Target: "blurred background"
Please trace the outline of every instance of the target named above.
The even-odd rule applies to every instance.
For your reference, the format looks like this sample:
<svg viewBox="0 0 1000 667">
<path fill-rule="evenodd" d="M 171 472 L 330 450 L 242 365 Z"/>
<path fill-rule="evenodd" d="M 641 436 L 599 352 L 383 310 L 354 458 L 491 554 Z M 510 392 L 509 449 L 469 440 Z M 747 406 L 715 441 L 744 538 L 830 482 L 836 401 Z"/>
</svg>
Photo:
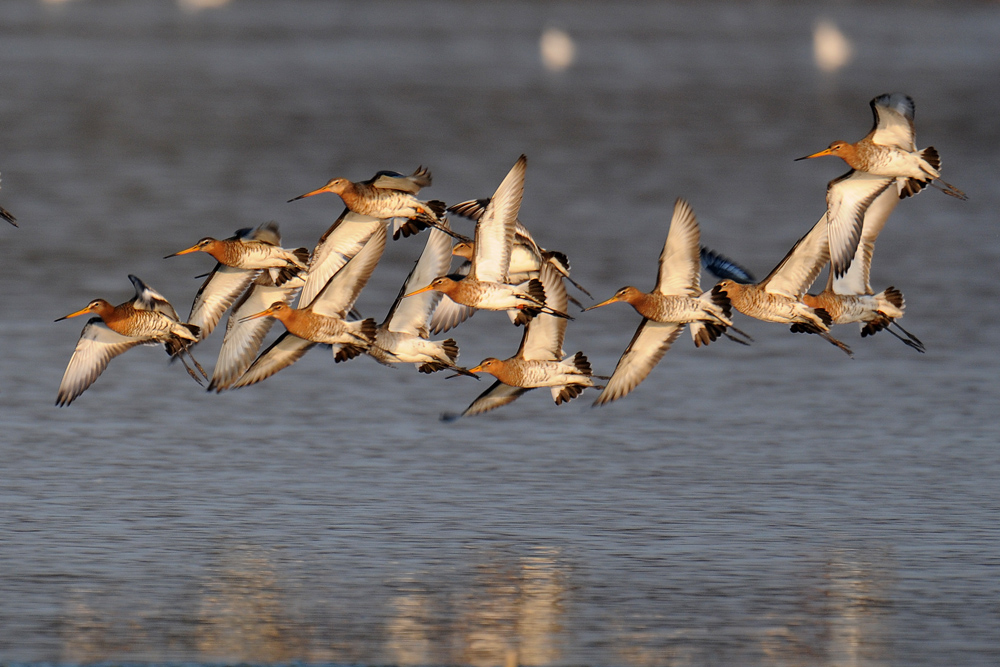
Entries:
<svg viewBox="0 0 1000 667">
<path fill-rule="evenodd" d="M 17 216 L 19 228 L 4 225 L 0 328 L 0 662 L 194 662 L 515 665 L 992 665 L 1000 654 L 999 423 L 997 161 L 1000 101 L 1000 6 L 992 2 L 349 2 L 237 0 L 5 0 L 0 6 L 0 204 Z M 908 298 L 904 325 L 928 346 L 923 356 L 885 334 L 861 340 L 853 326 L 834 330 L 856 352 L 853 360 L 818 338 L 739 317 L 756 342 L 747 349 L 724 340 L 697 350 L 684 335 L 640 388 L 618 403 L 592 411 L 593 391 L 563 407 L 539 390 L 492 414 L 445 425 L 438 415 L 462 410 L 489 383 L 385 368 L 366 358 L 337 365 L 321 350 L 254 388 L 208 395 L 157 349 L 139 348 L 121 357 L 69 408 L 52 407 L 82 321 L 52 322 L 101 296 L 116 304 L 131 298 L 130 272 L 164 293 L 184 316 L 212 260 L 202 255 L 161 259 L 201 239 L 276 219 L 286 247 L 313 246 L 343 207 L 333 194 L 285 203 L 339 175 L 359 181 L 381 170 L 431 169 L 435 183 L 421 195 L 453 202 L 490 195 L 521 152 L 530 159 L 521 218 L 542 246 L 568 254 L 575 278 L 601 300 L 626 283 L 650 288 L 675 198 L 686 197 L 699 217 L 704 243 L 764 276 L 823 213 L 826 182 L 847 170 L 838 159 L 792 162 L 839 139 L 858 140 L 871 128 L 870 98 L 897 90 L 916 99 L 917 146 L 938 148 L 945 178 L 970 195 L 964 203 L 931 189 L 900 204 L 879 241 L 871 277 L 876 290 L 895 284 Z M 575 317 L 565 351 L 584 350 L 598 373 L 609 375 L 640 319 L 622 304 Z M 422 236 L 392 242 L 357 307 L 380 321 L 424 244 Z M 454 331 L 466 365 L 515 353 L 521 334 L 500 314 L 482 313 Z M 222 334 L 195 349 L 210 373 Z"/>
</svg>

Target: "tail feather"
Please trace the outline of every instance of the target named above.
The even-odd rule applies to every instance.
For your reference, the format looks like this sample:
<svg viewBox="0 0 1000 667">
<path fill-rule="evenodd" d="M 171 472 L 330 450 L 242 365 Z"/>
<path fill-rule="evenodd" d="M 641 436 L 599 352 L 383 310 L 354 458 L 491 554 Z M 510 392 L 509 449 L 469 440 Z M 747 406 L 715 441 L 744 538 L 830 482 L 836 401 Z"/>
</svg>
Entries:
<svg viewBox="0 0 1000 667">
<path fill-rule="evenodd" d="M 337 363 L 343 362 L 354 358 L 365 352 L 367 346 L 350 344 L 341 344 L 335 347 L 334 360 Z"/>
<path fill-rule="evenodd" d="M 575 384 L 569 384 L 561 387 L 557 387 L 552 390 L 554 402 L 558 405 L 567 402 L 580 395 L 586 387 L 585 385 Z"/>
<path fill-rule="evenodd" d="M 865 337 L 872 336 L 886 328 L 892 321 L 892 319 L 883 315 L 879 315 L 865 323 L 861 330 L 861 337 Z"/>
<path fill-rule="evenodd" d="M 547 250 L 543 252 L 543 259 L 553 264 L 564 276 L 568 276 L 570 271 L 570 263 L 568 258 L 564 253 L 557 251 L 549 251 Z"/>
<path fill-rule="evenodd" d="M 442 341 L 442 348 L 448 358 L 452 364 L 456 363 L 459 355 L 459 348 L 457 342 L 453 339 L 450 338 Z"/>
<path fill-rule="evenodd" d="M 546 295 L 544 287 L 538 278 L 531 278 L 524 287 L 526 293 L 539 305 L 543 305 L 545 303 Z"/>
<path fill-rule="evenodd" d="M 360 335 L 368 341 L 369 343 L 374 341 L 377 333 L 377 325 L 373 318 L 368 318 L 361 321 L 358 327 Z"/>
<path fill-rule="evenodd" d="M 931 181 L 934 179 L 928 179 L 924 182 L 916 181 L 916 179 L 909 179 L 904 187 L 904 191 L 900 194 L 900 199 L 912 194 L 914 194 L 927 185 L 932 184 L 946 194 L 966 201 L 968 198 L 966 194 L 957 188 L 937 177 L 937 180 L 941 183 L 941 187 Z M 921 156 L 936 172 L 940 172 L 941 162 L 940 157 L 934 147 L 928 147 L 921 152 Z M 914 184 L 914 180 L 918 186 L 914 192 L 910 191 Z"/>
<path fill-rule="evenodd" d="M 199 326 L 183 322 L 177 323 L 188 331 L 193 339 L 185 338 L 180 336 L 174 335 L 168 340 L 164 342 L 164 346 L 168 354 L 171 358 L 175 358 L 189 348 L 201 340 L 201 329 Z"/>
<path fill-rule="evenodd" d="M 192 341 L 175 337 L 164 342 L 165 351 L 172 360 L 178 358 L 182 352 L 192 345 Z"/>
<path fill-rule="evenodd" d="M 307 248 L 301 247 L 291 251 L 294 256 L 301 266 L 287 266 L 275 271 L 273 275 L 273 279 L 275 286 L 281 286 L 294 279 L 299 278 L 304 278 L 309 266 L 310 258 L 310 253 Z"/>
<path fill-rule="evenodd" d="M 490 204 L 490 199 L 483 199 L 471 200 L 452 205 L 447 210 L 458 215 L 472 220 L 477 223 L 481 218 L 486 208 Z"/>
<path fill-rule="evenodd" d="M 432 184 L 432 175 L 430 171 L 421 165 L 420 164 L 411 176 L 407 177 L 414 185 L 420 187 L 420 188 L 427 187 Z"/>
<path fill-rule="evenodd" d="M 422 203 L 421 209 L 414 218 L 398 223 L 393 230 L 393 239 L 398 240 L 401 236 L 405 238 L 418 233 L 429 227 L 435 227 L 451 233 L 447 228 L 443 228 L 440 224 L 440 219 L 446 209 L 446 205 L 441 200 L 430 200 Z"/>
<path fill-rule="evenodd" d="M 429 374 L 451 367 L 448 365 L 439 361 L 434 361 L 432 362 L 426 362 L 418 367 L 418 371 L 421 373 Z"/>
<path fill-rule="evenodd" d="M 905 300 L 901 291 L 891 286 L 882 291 L 884 298 L 892 305 L 901 310 L 905 310 Z"/>
<path fill-rule="evenodd" d="M 393 239 L 397 241 L 400 236 L 405 238 L 416 234 L 429 227 L 437 229 L 460 241 L 467 242 L 473 240 L 453 230 L 448 226 L 441 223 L 441 217 L 445 213 L 444 202 L 435 199 L 425 203 L 430 210 L 430 214 L 426 211 L 420 212 L 415 218 L 405 220 L 401 222 L 396 221 L 393 233 Z"/>
<path fill-rule="evenodd" d="M 436 200 L 430 200 L 423 203 L 433 216 L 428 215 L 426 211 L 421 213 L 420 218 L 426 220 L 431 224 L 438 223 L 441 217 L 445 213 L 447 206 L 444 201 Z"/>
<path fill-rule="evenodd" d="M 588 376 L 592 375 L 592 368 L 588 359 L 582 351 L 578 351 L 573 357 L 570 364 L 583 374 Z"/>
<path fill-rule="evenodd" d="M 306 275 L 306 271 L 295 267 L 285 267 L 280 269 L 274 270 L 276 275 L 272 280 L 275 286 L 279 287 L 284 286 L 288 283 L 295 280 L 305 280 Z"/>
<path fill-rule="evenodd" d="M 407 219 L 396 227 L 393 232 L 392 240 L 398 240 L 401 236 L 404 238 L 417 234 L 430 226 L 427 222 L 419 219 Z"/>
<path fill-rule="evenodd" d="M 812 323 L 798 322 L 791 324 L 790 331 L 794 333 L 821 334 L 825 333 L 825 330 Z"/>
<path fill-rule="evenodd" d="M 296 259 L 301 264 L 303 268 L 308 267 L 310 260 L 310 252 L 308 248 L 303 247 L 299 247 L 291 251 L 293 255 Z"/>
<path fill-rule="evenodd" d="M 723 321 L 700 321 L 691 323 L 690 328 L 692 339 L 696 347 L 706 346 L 723 335 L 737 342 L 743 342 L 726 333 L 727 328 L 731 326 L 732 308 L 730 297 L 720 284 L 716 284 L 712 289 L 701 294 L 698 298 L 712 305 L 704 308 L 711 313 L 713 317 L 726 319 Z"/>
<path fill-rule="evenodd" d="M 728 319 L 730 319 L 732 315 L 732 306 L 730 298 L 727 292 L 722 289 L 720 285 L 716 284 L 709 293 L 709 300 L 723 312 L 724 316 Z"/>
<path fill-rule="evenodd" d="M 370 345 L 374 342 L 377 330 L 377 326 L 373 318 L 369 318 L 356 322 L 351 322 L 347 323 L 358 340 L 358 343 L 348 343 L 335 346 L 334 359 L 337 363 L 351 359 L 365 352 Z"/>
<path fill-rule="evenodd" d="M 921 151 L 920 156 L 936 171 L 940 170 L 941 162 L 939 154 L 933 146 L 930 146 Z"/>
<path fill-rule="evenodd" d="M 465 369 L 459 369 L 456 364 L 459 354 L 459 347 L 454 339 L 449 338 L 443 341 L 438 342 L 439 347 L 446 357 L 448 361 L 440 360 L 428 361 L 419 366 L 418 369 L 421 373 L 431 373 L 445 369 L 451 369 L 460 372 Z"/>
<path fill-rule="evenodd" d="M 545 300 L 545 292 L 544 287 L 540 281 L 535 277 L 519 285 L 523 291 L 536 305 L 526 304 L 517 308 L 516 311 L 508 311 L 511 321 L 517 326 L 525 325 L 542 312 L 557 312 L 544 306 Z"/>
<path fill-rule="evenodd" d="M 726 327 L 715 323 L 702 321 L 699 321 L 690 323 L 690 330 L 693 341 L 696 347 L 706 346 L 715 341 L 725 332 Z"/>
<path fill-rule="evenodd" d="M 425 362 L 417 368 L 420 373 L 431 373 L 446 369 L 453 371 L 457 374 L 449 377 L 456 377 L 459 375 L 463 375 L 481 380 L 479 376 L 470 372 L 466 368 L 453 364 L 449 364 L 441 361 Z"/>
<path fill-rule="evenodd" d="M 891 286 L 875 296 L 879 303 L 879 310 L 877 315 L 863 324 L 861 331 L 861 337 L 870 336 L 888 327 L 896 317 L 902 317 L 905 310 L 905 300 L 901 291 Z"/>
<path fill-rule="evenodd" d="M 572 383 L 558 387 L 552 387 L 551 391 L 553 399 L 557 405 L 570 400 L 580 395 L 588 385 L 576 383 Z M 570 358 L 563 360 L 563 363 L 567 363 L 572 366 L 581 374 L 587 377 L 592 377 L 592 369 L 589 361 L 582 351 L 579 351 Z"/>
<path fill-rule="evenodd" d="M 915 195 L 925 188 L 932 181 L 928 180 L 923 180 L 911 177 L 906 180 L 902 187 L 899 197 L 903 199 L 907 197 Z"/>
<path fill-rule="evenodd" d="M 820 318 L 822 322 L 828 329 L 832 324 L 833 320 L 830 314 L 823 308 L 814 308 L 814 313 Z"/>
<path fill-rule="evenodd" d="M 515 326 L 525 326 L 535 317 L 542 312 L 537 308 L 528 306 L 524 306 L 508 312 L 509 315 L 512 322 Z"/>
</svg>

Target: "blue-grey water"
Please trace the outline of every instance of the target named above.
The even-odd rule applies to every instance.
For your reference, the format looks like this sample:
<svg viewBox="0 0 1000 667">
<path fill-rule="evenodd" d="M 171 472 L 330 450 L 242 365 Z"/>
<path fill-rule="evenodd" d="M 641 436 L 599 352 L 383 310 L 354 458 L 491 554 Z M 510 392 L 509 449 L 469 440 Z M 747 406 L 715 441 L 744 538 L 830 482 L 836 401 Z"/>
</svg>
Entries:
<svg viewBox="0 0 1000 667">
<path fill-rule="evenodd" d="M 326 2 L 241 0 L 198 12 L 167 2 L 0 2 L 0 204 L 16 214 L 21 228 L 2 226 L 0 338 L 0 663 L 192 662 L 508 665 L 993 665 L 1000 661 L 1000 373 L 997 149 L 1000 142 L 1000 6 L 995 3 Z M 203 392 L 157 348 L 138 348 L 114 360 L 94 385 L 67 409 L 52 406 L 82 321 L 52 322 L 99 296 L 118 303 L 132 297 L 127 273 L 142 277 L 186 313 L 210 257 L 161 258 L 198 240 L 275 219 L 288 246 L 313 245 L 342 208 L 333 194 L 285 204 L 335 175 L 363 180 L 379 169 L 431 168 L 435 182 L 424 194 L 450 202 L 489 195 L 522 151 L 530 157 L 522 218 L 542 245 L 568 253 L 576 279 L 602 299 L 624 284 L 651 285 L 674 198 L 685 196 L 699 216 L 704 242 L 763 276 L 823 213 L 825 183 L 846 169 L 838 159 L 792 162 L 838 138 L 856 140 L 870 128 L 869 99 L 898 89 L 917 99 L 917 145 L 938 147 L 947 179 L 970 194 L 966 203 L 930 190 L 900 204 L 878 244 L 872 276 L 877 289 L 895 284 L 907 295 L 905 326 L 927 345 L 922 356 L 885 334 L 862 340 L 853 326 L 835 330 L 856 352 L 853 360 L 820 339 L 741 317 L 737 324 L 756 338 L 749 348 L 722 341 L 698 350 L 684 336 L 632 396 L 599 410 L 589 409 L 594 393 L 557 408 L 544 389 L 492 414 L 445 425 L 438 415 L 461 410 L 487 383 L 382 367 L 365 358 L 337 365 L 321 350 L 256 387 L 216 395 Z M 599 373 L 609 374 L 640 318 L 620 304 L 577 316 L 567 330 L 566 351 L 584 350 Z M 465 363 L 514 354 L 521 334 L 500 314 L 482 313 L 454 331 Z M 418 237 L 392 243 L 357 305 L 380 320 L 423 244 Z M 830 75 L 813 60 L 813 28 L 823 18 L 834 22 L 854 46 L 851 62 Z M 545 28 L 564 29 L 576 43 L 576 62 L 560 73 L 542 67 L 538 42 Z M 219 345 L 219 331 L 195 352 L 209 370 Z"/>
</svg>

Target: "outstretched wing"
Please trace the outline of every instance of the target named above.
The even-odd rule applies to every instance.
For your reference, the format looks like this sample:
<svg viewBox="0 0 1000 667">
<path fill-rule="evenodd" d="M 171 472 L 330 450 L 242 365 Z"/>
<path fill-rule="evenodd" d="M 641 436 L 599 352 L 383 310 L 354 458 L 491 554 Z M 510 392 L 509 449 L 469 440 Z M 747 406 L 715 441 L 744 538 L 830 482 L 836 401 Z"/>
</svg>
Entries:
<svg viewBox="0 0 1000 667">
<path fill-rule="evenodd" d="M 870 295 L 874 293 L 870 285 L 869 278 L 871 264 L 875 243 L 889 216 L 900 201 L 899 195 L 901 188 L 905 186 L 906 179 L 900 178 L 895 184 L 887 188 L 875 198 L 864 214 L 861 235 L 856 252 L 848 270 L 839 278 L 835 277 L 833 271 L 830 272 L 827 286 L 837 294 L 852 295 Z"/>
<path fill-rule="evenodd" d="M 277 221 L 270 221 L 260 224 L 256 229 L 250 230 L 238 230 L 236 234 L 242 239 L 245 238 L 250 240 L 254 240 L 274 246 L 280 246 L 281 242 L 279 227 Z M 241 235 L 239 231 L 247 231 L 248 233 Z"/>
<path fill-rule="evenodd" d="M 473 416 L 497 409 L 514 401 L 524 393 L 530 390 L 529 388 L 514 387 L 504 384 L 498 380 L 479 396 L 459 415 L 444 415 L 443 418 L 447 421 L 452 421 L 460 417 Z"/>
<path fill-rule="evenodd" d="M 429 231 L 424 249 L 404 283 L 382 326 L 391 331 L 404 332 L 424 337 L 428 336 L 428 321 L 442 297 L 443 293 L 433 290 L 403 299 L 403 295 L 429 284 L 436 278 L 447 273 L 451 263 L 452 251 L 452 240 L 445 232 L 433 228 Z M 447 217 L 440 220 L 443 227 L 448 228 Z"/>
<path fill-rule="evenodd" d="M 416 195 L 421 188 L 429 186 L 433 180 L 430 171 L 420 165 L 412 175 L 407 176 L 391 171 L 380 171 L 366 183 L 376 187 L 401 191 Z"/>
<path fill-rule="evenodd" d="M 874 117 L 874 125 L 871 138 L 873 143 L 883 145 L 894 146 L 908 152 L 916 151 L 914 123 L 915 105 L 911 97 L 901 93 L 879 95 L 870 102 Z"/>
<path fill-rule="evenodd" d="M 450 330 L 474 315 L 477 309 L 456 303 L 451 298 L 443 298 L 438 301 L 437 306 L 432 315 L 429 325 L 430 333 L 434 335 Z M 471 263 L 465 262 L 450 276 L 457 280 L 468 274 Z"/>
<path fill-rule="evenodd" d="M 56 406 L 69 405 L 95 381 L 106 368 L 110 360 L 135 346 L 143 344 L 155 344 L 155 340 L 148 338 L 138 338 L 121 335 L 106 327 L 99 317 L 90 319 L 84 327 L 75 349 L 66 369 L 58 391 Z"/>
<path fill-rule="evenodd" d="M 826 216 L 823 216 L 789 251 L 783 259 L 759 285 L 769 292 L 797 299 L 808 290 L 828 260 L 829 256 Z"/>
<path fill-rule="evenodd" d="M 360 251 L 375 232 L 378 227 L 384 227 L 385 223 L 380 219 L 355 213 L 346 208 L 334 224 L 323 234 L 313 252 L 305 285 L 300 296 L 300 303 L 309 304 L 329 281 L 332 276 Z"/>
<path fill-rule="evenodd" d="M 518 215 L 522 199 L 526 166 L 526 156 L 522 155 L 505 177 L 492 197 L 482 217 L 477 224 L 475 234 L 475 246 L 470 277 L 477 280 L 503 283 L 507 281 L 507 277 Z"/>
<path fill-rule="evenodd" d="M 175 310 L 166 298 L 145 283 L 135 275 L 129 274 L 129 278 L 133 285 L 136 291 L 136 295 L 132 301 L 133 307 L 138 310 L 148 310 L 158 312 L 165 315 L 175 321 L 180 321 L 178 316 Z"/>
<path fill-rule="evenodd" d="M 284 285 L 279 287 L 274 285 L 268 272 L 263 272 L 233 308 L 227 323 L 226 333 L 208 390 L 221 391 L 228 388 L 248 369 L 258 352 L 265 337 L 275 322 L 275 318 L 267 317 L 241 321 L 245 317 L 261 312 L 276 302 L 288 303 L 294 298 L 297 288 Z"/>
<path fill-rule="evenodd" d="M 864 222 L 865 213 L 873 201 L 893 183 L 894 179 L 853 170 L 830 182 L 827 191 L 829 251 L 835 276 L 841 276 L 847 271 L 857 250 Z"/>
<path fill-rule="evenodd" d="M 563 317 L 559 317 L 545 313 L 539 313 L 526 326 L 517 355 L 526 360 L 557 361 L 563 358 L 563 342 L 568 320 Z M 566 312 L 568 297 L 562 277 L 551 264 L 546 263 L 541 266 L 539 278 L 545 291 L 545 304 L 558 312 Z"/>
<path fill-rule="evenodd" d="M 368 281 L 383 253 L 386 241 L 386 227 L 380 224 L 373 232 L 360 251 L 332 276 L 325 286 L 308 305 L 316 314 L 345 318 L 361 291 Z"/>
<path fill-rule="evenodd" d="M 610 379 L 593 405 L 598 406 L 617 400 L 627 395 L 641 383 L 659 362 L 683 330 L 684 323 L 661 323 L 644 318 L 628 346 L 622 355 Z"/>
<path fill-rule="evenodd" d="M 700 232 L 697 220 L 691 207 L 684 199 L 678 198 L 675 203 L 672 218 L 664 246 L 659 257 L 659 271 L 656 286 L 656 290 L 665 295 L 697 296 L 700 292 Z"/>
<path fill-rule="evenodd" d="M 286 331 L 264 352 L 260 355 L 240 378 L 230 386 L 234 389 L 247 386 L 260 382 L 294 363 L 317 343 L 300 338 Z"/>
<path fill-rule="evenodd" d="M 204 340 L 216 327 L 225 312 L 247 288 L 258 274 L 258 270 L 242 269 L 217 264 L 197 293 L 187 322 L 200 327 L 199 339 Z"/>
</svg>

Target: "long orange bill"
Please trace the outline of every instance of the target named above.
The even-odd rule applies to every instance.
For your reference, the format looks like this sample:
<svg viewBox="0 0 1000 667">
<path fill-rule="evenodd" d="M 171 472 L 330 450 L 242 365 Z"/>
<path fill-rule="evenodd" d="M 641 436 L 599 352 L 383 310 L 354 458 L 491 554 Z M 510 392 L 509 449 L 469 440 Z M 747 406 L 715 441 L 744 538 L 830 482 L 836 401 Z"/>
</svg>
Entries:
<svg viewBox="0 0 1000 667">
<path fill-rule="evenodd" d="M 196 245 L 183 250 L 182 250 L 166 256 L 163 258 L 168 258 L 187 254 L 195 252 L 199 250 L 199 246 Z"/>
<path fill-rule="evenodd" d="M 305 198 L 326 192 L 328 192 L 326 185 L 320 188 L 293 198 L 289 200 L 285 203 L 288 203 Z"/>
<path fill-rule="evenodd" d="M 403 298 L 405 298 L 419 294 L 429 291 L 433 289 L 432 285 L 428 285 L 428 286 L 414 291 L 407 294 L 403 295 Z"/>
<path fill-rule="evenodd" d="M 618 302 L 619 300 L 618 296 L 614 296 L 604 301 L 584 309 L 583 308 L 583 312 L 591 310 L 613 303 Z"/>
<path fill-rule="evenodd" d="M 56 322 L 61 321 L 67 319 L 72 318 L 86 314 L 92 312 L 89 306 L 80 310 L 59 318 L 54 321 Z"/>
<path fill-rule="evenodd" d="M 799 161 L 801 160 L 814 158 L 833 154 L 832 149 L 828 148 L 819 152 L 798 158 L 793 161 Z"/>
<path fill-rule="evenodd" d="M 250 320 L 257 319 L 272 315 L 273 309 L 269 308 L 265 310 L 255 314 L 240 318 L 238 321 L 242 323 Z"/>
</svg>

